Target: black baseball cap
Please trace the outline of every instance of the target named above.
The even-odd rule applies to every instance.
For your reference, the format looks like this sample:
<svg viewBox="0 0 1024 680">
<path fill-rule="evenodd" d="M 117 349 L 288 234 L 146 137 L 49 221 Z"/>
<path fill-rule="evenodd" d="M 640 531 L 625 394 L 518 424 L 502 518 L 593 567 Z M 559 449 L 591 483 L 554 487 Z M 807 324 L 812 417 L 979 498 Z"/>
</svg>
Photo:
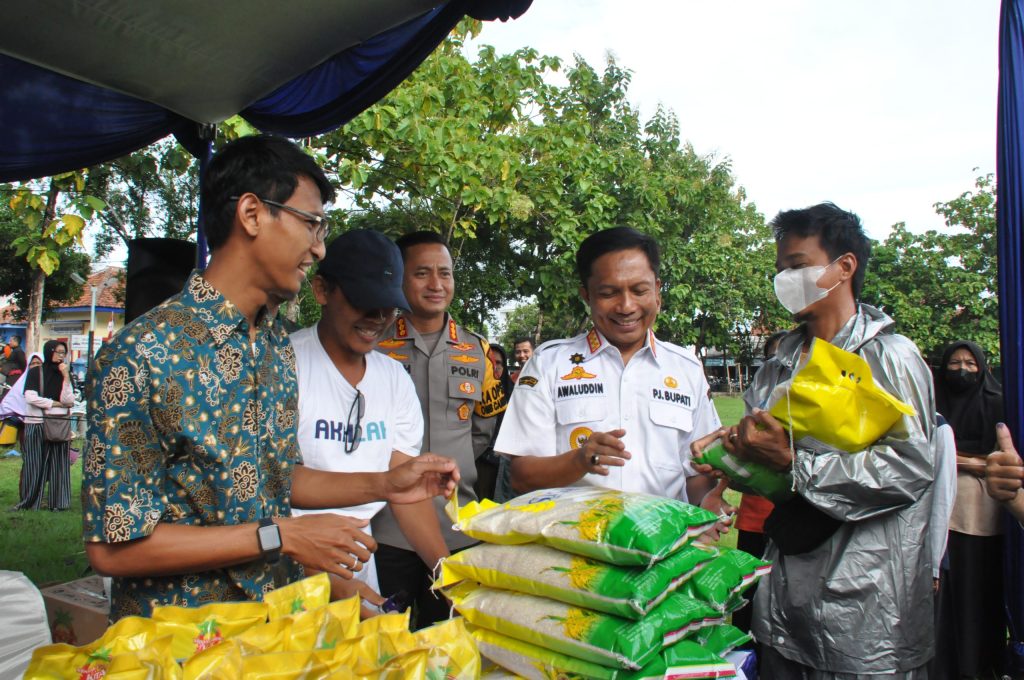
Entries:
<svg viewBox="0 0 1024 680">
<path fill-rule="evenodd" d="M 318 274 L 340 286 L 348 302 L 358 309 L 366 310 L 388 308 L 398 308 L 410 312 L 409 304 L 402 290 L 404 267 L 401 253 L 397 245 L 384 235 L 374 230 L 356 229 L 344 233 L 332 241 L 327 247 L 325 256 L 318 266 Z"/>
</svg>

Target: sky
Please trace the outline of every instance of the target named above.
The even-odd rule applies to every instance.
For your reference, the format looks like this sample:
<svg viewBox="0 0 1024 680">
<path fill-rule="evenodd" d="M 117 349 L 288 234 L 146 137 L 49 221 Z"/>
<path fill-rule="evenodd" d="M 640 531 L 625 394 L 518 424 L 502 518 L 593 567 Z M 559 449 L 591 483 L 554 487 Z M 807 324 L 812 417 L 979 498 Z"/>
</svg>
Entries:
<svg viewBox="0 0 1024 680">
<path fill-rule="evenodd" d="M 998 0 L 630 0 L 537 0 L 519 20 L 486 25 L 478 40 L 507 53 L 525 45 L 570 62 L 576 53 L 599 69 L 609 53 L 634 74 L 629 97 L 646 121 L 660 103 L 678 115 L 683 139 L 699 153 L 730 161 L 736 180 L 767 219 L 784 209 L 804 207 L 827 199 L 860 215 L 870 236 L 883 239 L 897 221 L 917 232 L 945 226 L 932 207 L 972 189 L 975 177 L 995 171 Z"/>
</svg>

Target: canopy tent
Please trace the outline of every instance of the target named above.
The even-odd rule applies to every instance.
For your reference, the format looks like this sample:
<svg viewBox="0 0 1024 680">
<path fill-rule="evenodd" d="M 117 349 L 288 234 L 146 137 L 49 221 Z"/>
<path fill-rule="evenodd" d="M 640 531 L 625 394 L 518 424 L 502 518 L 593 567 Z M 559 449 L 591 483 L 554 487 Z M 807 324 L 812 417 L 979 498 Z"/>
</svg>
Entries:
<svg viewBox="0 0 1024 680">
<path fill-rule="evenodd" d="M 239 113 L 259 129 L 294 137 L 312 136 L 341 126 L 397 86 L 437 46 L 464 15 L 486 20 L 519 16 L 533 0 L 376 0 L 372 3 L 349 0 L 304 0 L 288 3 L 266 0 L 228 3 L 182 0 L 171 2 L 138 2 L 134 0 L 40 0 L 30 3 L 7 3 L 0 33 L 0 181 L 22 180 L 84 167 L 116 158 L 173 133 L 195 155 L 203 155 L 203 127 Z"/>
<path fill-rule="evenodd" d="M 42 0 L 10 7 L 0 30 L 0 181 L 21 180 L 68 171 L 114 159 L 172 134 L 204 165 L 210 154 L 212 125 L 238 113 L 261 130 L 293 137 L 312 136 L 341 126 L 384 96 L 417 67 L 465 15 L 486 21 L 522 15 L 533 0 L 454 0 L 434 6 L 437 0 L 378 0 L 372 3 L 337 0 L 305 0 L 293 3 L 259 0 L 229 4 L 190 0 L 154 3 L 131 0 Z M 206 263 L 206 245 L 201 221 L 197 227 L 198 263 Z"/>
</svg>

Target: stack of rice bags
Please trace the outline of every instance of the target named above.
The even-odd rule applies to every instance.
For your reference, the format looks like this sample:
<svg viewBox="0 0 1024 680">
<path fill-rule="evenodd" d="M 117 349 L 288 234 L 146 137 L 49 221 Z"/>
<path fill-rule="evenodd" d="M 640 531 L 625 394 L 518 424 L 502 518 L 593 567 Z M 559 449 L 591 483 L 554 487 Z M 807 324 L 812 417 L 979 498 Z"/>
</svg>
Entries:
<svg viewBox="0 0 1024 680">
<path fill-rule="evenodd" d="M 718 520 L 711 512 L 672 499 L 591 487 L 540 490 L 499 505 L 487 500 L 460 508 L 453 502 L 448 507 L 458 530 L 484 542 L 445 559 L 437 586 L 466 620 L 483 656 L 511 672 L 527 678 L 582 677 L 616 680 L 646 678 L 723 678 L 735 676 L 735 668 L 721 656 L 750 638 L 724 622 L 728 613 L 744 603 L 741 593 L 770 569 L 769 564 L 742 552 L 694 545 L 692 541 Z"/>
<path fill-rule="evenodd" d="M 37 648 L 24 677 L 123 680 L 243 680 L 344 680 L 370 678 L 444 678 L 472 680 L 480 675 L 480 658 L 474 640 L 469 636 L 462 619 L 453 619 L 411 634 L 408 614 L 387 614 L 360 621 L 358 597 L 329 603 L 330 585 L 326 574 L 321 574 L 268 593 L 263 602 L 218 603 L 196 608 L 158 607 L 150 618 L 127 617 L 114 624 L 97 641 L 81 647 L 60 644 Z"/>
</svg>

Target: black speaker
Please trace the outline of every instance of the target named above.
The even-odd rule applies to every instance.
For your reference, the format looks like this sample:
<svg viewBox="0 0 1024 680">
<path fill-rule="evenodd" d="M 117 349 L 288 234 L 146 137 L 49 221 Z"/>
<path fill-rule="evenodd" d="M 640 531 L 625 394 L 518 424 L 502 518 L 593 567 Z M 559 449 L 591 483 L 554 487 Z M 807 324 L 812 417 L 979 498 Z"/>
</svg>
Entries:
<svg viewBox="0 0 1024 680">
<path fill-rule="evenodd" d="M 142 238 L 129 241 L 126 277 L 125 306 L 125 323 L 128 323 L 182 290 L 195 264 L 196 246 L 195 242 L 166 238 Z"/>
</svg>

